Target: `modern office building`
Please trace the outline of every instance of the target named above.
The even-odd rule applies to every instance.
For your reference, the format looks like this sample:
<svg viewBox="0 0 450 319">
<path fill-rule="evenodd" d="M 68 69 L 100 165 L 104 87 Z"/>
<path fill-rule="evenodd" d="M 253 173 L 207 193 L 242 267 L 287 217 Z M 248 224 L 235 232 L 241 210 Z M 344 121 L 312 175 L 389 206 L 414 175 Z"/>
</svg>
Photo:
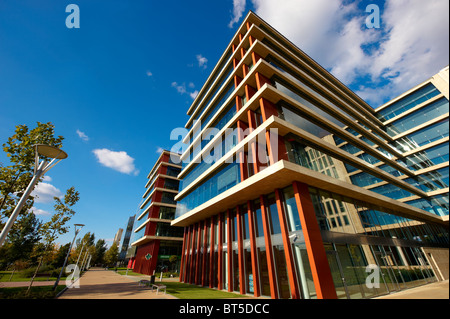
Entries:
<svg viewBox="0 0 450 319">
<path fill-rule="evenodd" d="M 129 247 L 131 237 L 134 224 L 135 216 L 135 215 L 129 217 L 125 231 L 124 237 L 120 248 L 119 256 L 118 260 L 122 263 L 126 262 L 126 257 L 127 251 Z"/>
<path fill-rule="evenodd" d="M 173 163 L 172 158 L 179 164 L 178 154 L 172 154 L 167 151 L 163 151 L 150 172 L 147 177 L 148 181 L 145 186 L 146 190 L 142 196 L 143 200 L 140 206 L 140 212 L 136 217 L 132 240 L 133 251 L 134 255 L 129 262 L 128 267 L 139 273 L 152 275 L 156 272 L 164 271 L 178 272 L 181 258 L 181 252 L 183 236 L 183 229 L 179 227 L 172 227 L 170 224 L 175 216 L 176 204 L 174 200 L 175 195 L 178 193 L 179 183 L 177 176 L 181 170 L 181 165 Z M 171 256 L 177 256 L 177 260 L 171 259 Z"/>
<path fill-rule="evenodd" d="M 121 238 L 122 238 L 123 229 L 121 228 L 119 228 L 119 229 L 116 233 L 113 241 L 113 245 L 115 245 L 119 246 Z"/>
<path fill-rule="evenodd" d="M 276 298 L 368 298 L 443 279 L 448 279 L 449 242 L 448 225 L 448 141 L 449 83 L 448 68 L 381 107 L 374 109 L 312 59 L 254 13 L 249 12 L 187 112 L 189 118 L 185 127 L 189 131 L 184 140 L 187 145 L 181 156 L 182 164 L 180 191 L 176 196 L 177 210 L 171 225 L 185 227 L 179 281 L 246 294 Z"/>
</svg>

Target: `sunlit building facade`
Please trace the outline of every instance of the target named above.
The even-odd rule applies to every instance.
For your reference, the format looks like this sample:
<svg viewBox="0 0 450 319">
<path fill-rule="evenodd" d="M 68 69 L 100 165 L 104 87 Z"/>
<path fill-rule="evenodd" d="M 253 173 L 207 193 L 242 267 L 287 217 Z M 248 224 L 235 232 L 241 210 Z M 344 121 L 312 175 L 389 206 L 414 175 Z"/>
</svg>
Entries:
<svg viewBox="0 0 450 319">
<path fill-rule="evenodd" d="M 368 298 L 448 278 L 448 108 L 448 68 L 416 87 L 378 108 L 374 109 L 277 31 L 253 13 L 249 12 L 188 111 L 186 145 L 181 156 L 182 166 L 175 219 L 170 224 L 185 228 L 179 281 L 256 296 L 299 299 Z M 380 271 L 379 285 L 371 285 L 367 275 Z"/>
<path fill-rule="evenodd" d="M 120 248 L 119 257 L 118 259 L 120 263 L 124 263 L 126 260 L 126 256 L 129 246 L 132 233 L 134 224 L 135 215 L 129 217 L 125 230 L 124 237 Z"/>
<path fill-rule="evenodd" d="M 148 175 L 142 202 L 136 215 L 132 237 L 131 249 L 133 256 L 130 260 L 128 267 L 133 268 L 134 272 L 151 275 L 162 272 L 178 272 L 181 258 L 181 252 L 183 236 L 183 230 L 178 227 L 172 227 L 170 223 L 175 218 L 176 204 L 174 198 L 178 192 L 179 184 L 178 176 L 181 170 L 181 166 L 179 165 L 178 154 L 173 154 L 167 151 L 163 151 Z M 171 256 L 176 256 L 176 259 Z"/>
</svg>

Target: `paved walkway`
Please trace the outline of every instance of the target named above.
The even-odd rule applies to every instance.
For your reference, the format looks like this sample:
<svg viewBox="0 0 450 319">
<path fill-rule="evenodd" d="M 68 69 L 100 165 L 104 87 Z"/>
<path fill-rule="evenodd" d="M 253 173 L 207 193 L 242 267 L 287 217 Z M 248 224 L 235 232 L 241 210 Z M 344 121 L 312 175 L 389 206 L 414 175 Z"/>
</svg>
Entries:
<svg viewBox="0 0 450 319">
<path fill-rule="evenodd" d="M 402 291 L 387 295 L 375 298 L 373 299 L 445 299 L 449 300 L 449 280 L 437 282 L 417 287 L 408 289 Z"/>
<path fill-rule="evenodd" d="M 138 282 L 141 278 L 134 278 L 131 276 L 122 276 L 110 270 L 92 268 L 79 279 L 79 288 L 72 288 L 68 289 L 60 295 L 58 299 L 177 299 L 177 298 L 163 292 L 156 293 L 156 289 L 152 292 L 150 288 L 142 286 L 139 286 Z"/>
<path fill-rule="evenodd" d="M 140 287 L 138 281 L 144 277 L 119 275 L 113 271 L 96 268 L 92 268 L 80 278 L 80 288 L 71 288 L 66 290 L 58 299 L 178 299 L 168 294 L 152 292 L 149 288 Z M 374 298 L 377 299 L 449 299 L 449 280 L 447 280 L 413 288 L 387 295 Z M 0 288 L 5 287 L 13 287 L 28 286 L 30 282 L 0 282 Z M 32 286 L 53 285 L 55 281 L 35 281 Z M 66 281 L 61 281 L 60 284 L 64 285 Z M 172 280 L 178 280 L 177 278 Z"/>
</svg>

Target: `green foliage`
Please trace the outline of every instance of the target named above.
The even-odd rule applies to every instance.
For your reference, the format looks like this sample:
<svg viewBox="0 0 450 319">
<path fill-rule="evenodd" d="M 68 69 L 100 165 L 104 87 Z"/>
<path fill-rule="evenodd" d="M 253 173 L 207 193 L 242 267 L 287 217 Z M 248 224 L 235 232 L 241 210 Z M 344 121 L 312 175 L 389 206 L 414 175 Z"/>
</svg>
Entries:
<svg viewBox="0 0 450 319">
<path fill-rule="evenodd" d="M 39 233 L 38 233 L 41 223 L 33 213 L 29 212 L 20 217 L 9 233 L 9 242 L 8 242 L 0 248 L 0 267 L 3 269 L 17 261 L 29 258 L 34 246 L 40 239 Z"/>
<path fill-rule="evenodd" d="M 171 263 L 175 263 L 178 259 L 178 256 L 174 255 L 171 255 L 169 258 L 169 262 Z"/>
<path fill-rule="evenodd" d="M 105 263 L 110 266 L 114 266 L 118 260 L 119 252 L 118 245 L 114 243 L 108 250 L 105 254 L 104 259 Z"/>
<path fill-rule="evenodd" d="M 16 126 L 15 133 L 1 146 L 9 160 L 9 164 L 0 163 L 0 230 L 12 213 L 23 193 L 29 184 L 34 174 L 35 158 L 35 149 L 32 145 L 39 144 L 45 144 L 61 148 L 64 137 L 60 136 L 55 136 L 54 124 L 50 123 L 43 123 L 37 122 L 37 126 L 31 129 L 24 125 L 20 125 Z M 12 228 L 8 234 L 7 240 L 0 249 L 0 268 L 11 267 L 14 262 L 21 261 L 30 260 L 32 253 L 34 247 L 40 239 L 39 229 L 42 224 L 30 210 L 33 207 L 34 199 L 31 195 L 27 200 Z"/>
<path fill-rule="evenodd" d="M 64 261 L 66 257 L 70 247 L 70 243 L 67 243 L 67 244 L 60 247 L 59 248 L 57 253 L 56 254 L 54 259 L 51 264 L 52 264 L 53 267 L 57 267 L 63 265 Z"/>
<path fill-rule="evenodd" d="M 68 232 L 69 226 L 65 226 L 75 213 L 71 208 L 74 205 L 78 202 L 79 198 L 79 194 L 74 187 L 70 187 L 66 192 L 63 202 L 59 197 L 54 197 L 55 203 L 54 207 L 55 211 L 50 220 L 42 225 L 40 229 L 40 233 L 47 248 L 54 243 L 54 242 L 59 236 Z"/>
<path fill-rule="evenodd" d="M 37 122 L 37 127 L 30 129 L 25 125 L 20 125 L 16 126 L 15 134 L 8 138 L 7 142 L 3 144 L 3 150 L 6 154 L 10 162 L 9 166 L 0 165 L 0 220 L 9 217 L 21 195 L 25 190 L 33 176 L 35 161 L 35 149 L 32 145 L 39 144 L 45 144 L 61 148 L 64 137 L 60 136 L 55 137 L 54 126 L 52 123 L 43 123 Z M 31 208 L 33 204 L 33 199 L 31 196 L 21 212 L 25 212 Z"/>
<path fill-rule="evenodd" d="M 65 287 L 65 285 L 58 285 L 56 291 L 53 291 L 53 286 L 43 286 L 33 287 L 28 293 L 26 287 L 4 288 L 0 288 L 0 299 L 54 299 L 58 293 L 62 291 Z"/>
<path fill-rule="evenodd" d="M 96 244 L 91 264 L 103 264 L 104 262 L 104 258 L 107 248 L 107 247 L 106 243 L 104 239 L 99 239 Z"/>
</svg>

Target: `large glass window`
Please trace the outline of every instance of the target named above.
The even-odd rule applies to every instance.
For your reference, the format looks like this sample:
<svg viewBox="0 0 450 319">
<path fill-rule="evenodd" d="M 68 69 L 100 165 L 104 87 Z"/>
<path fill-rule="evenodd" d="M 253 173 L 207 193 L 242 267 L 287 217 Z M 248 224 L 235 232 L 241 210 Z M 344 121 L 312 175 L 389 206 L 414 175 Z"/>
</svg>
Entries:
<svg viewBox="0 0 450 319">
<path fill-rule="evenodd" d="M 260 283 L 261 295 L 266 296 L 271 296 L 270 287 L 267 259 L 265 243 L 264 238 L 264 233 L 262 219 L 262 215 L 261 208 L 259 200 L 253 201 L 253 205 L 255 224 L 256 248 L 259 267 L 259 279 Z"/>
<path fill-rule="evenodd" d="M 373 176 L 373 175 L 363 172 L 355 175 L 352 175 L 350 178 L 353 184 L 358 186 L 361 187 L 367 186 L 370 185 L 384 181 L 381 179 Z"/>
<path fill-rule="evenodd" d="M 175 208 L 171 207 L 160 206 L 159 209 L 159 218 L 162 219 L 170 219 L 170 220 L 174 219 L 175 213 Z"/>
<path fill-rule="evenodd" d="M 385 121 L 395 117 L 432 98 L 441 93 L 437 89 L 433 84 L 429 83 L 423 87 L 398 101 L 391 104 L 378 112 L 378 118 Z"/>
<path fill-rule="evenodd" d="M 386 185 L 379 186 L 374 188 L 371 188 L 370 190 L 382 195 L 389 197 L 393 199 L 399 199 L 407 197 L 413 196 L 413 194 L 394 185 L 390 184 L 386 184 Z"/>
<path fill-rule="evenodd" d="M 164 182 L 164 188 L 167 189 L 174 190 L 178 190 L 179 186 L 179 182 L 178 180 L 174 180 L 169 178 L 166 178 Z"/>
<path fill-rule="evenodd" d="M 404 159 L 404 163 L 406 163 L 407 167 L 412 170 L 418 170 L 429 167 L 446 162 L 448 162 L 449 159 L 448 142 L 447 142 L 421 152 L 415 153 L 411 155 Z"/>
<path fill-rule="evenodd" d="M 226 164 L 222 169 L 218 170 L 216 174 L 212 176 L 197 187 L 181 200 L 178 202 L 177 209 L 177 217 L 178 217 L 200 205 L 236 185 L 240 182 L 240 171 L 238 163 Z"/>
<path fill-rule="evenodd" d="M 448 194 L 443 194 L 441 195 L 434 196 L 428 199 L 419 199 L 411 201 L 405 202 L 408 204 L 418 208 L 440 216 L 445 216 L 449 215 L 449 198 Z"/>
<path fill-rule="evenodd" d="M 197 97 L 202 99 L 204 100 L 199 103 L 203 103 L 200 109 L 194 111 L 195 114 L 193 119 L 194 121 L 190 123 L 192 123 L 201 115 L 203 109 L 208 106 L 213 97 L 215 96 L 218 91 L 222 86 L 233 70 L 233 65 L 232 63 L 230 64 L 226 62 L 229 58 L 231 55 L 231 50 L 227 51 L 227 56 L 222 64 L 219 66 L 220 70 L 215 73 L 215 75 L 216 76 L 223 70 L 226 65 L 228 65 L 226 70 L 222 76 L 217 84 L 215 84 L 213 90 L 207 95 L 207 99 L 205 100 L 203 96 L 199 96 Z M 188 129 L 192 128 L 192 124 L 187 128 Z M 214 75 L 210 75 L 213 77 Z M 204 91 L 207 92 L 207 90 Z"/>
<path fill-rule="evenodd" d="M 167 166 L 167 168 L 166 175 L 174 177 L 177 177 L 181 170 L 180 169 L 180 168 L 173 167 L 171 166 Z"/>
<path fill-rule="evenodd" d="M 164 203 L 171 204 L 175 205 L 176 203 L 175 199 L 174 201 L 175 194 L 173 193 L 163 192 L 161 202 Z"/>
<path fill-rule="evenodd" d="M 449 112 L 449 101 L 444 97 L 415 112 L 400 119 L 386 126 L 389 135 L 394 136 L 401 133 L 416 127 L 441 115 L 445 114 Z"/>
<path fill-rule="evenodd" d="M 234 90 L 235 89 L 234 84 L 235 83 L 231 81 L 225 89 L 224 91 L 219 98 L 217 102 L 215 102 L 208 112 L 208 114 L 202 119 L 202 123 L 201 128 L 205 128 L 206 125 L 222 106 L 223 104 L 229 97 Z M 236 104 L 231 104 L 234 105 Z"/>
<path fill-rule="evenodd" d="M 394 146 L 402 152 L 407 152 L 414 149 L 425 145 L 435 141 L 449 136 L 449 127 L 448 118 L 447 118 L 413 133 L 399 139 L 391 143 Z"/>
<path fill-rule="evenodd" d="M 172 237 L 183 237 L 184 233 L 184 229 L 181 227 L 171 227 L 170 224 L 166 223 L 158 223 L 157 226 L 155 235 L 157 236 Z"/>
<path fill-rule="evenodd" d="M 188 173 L 184 176 L 182 180 L 180 189 L 183 190 L 191 183 L 213 165 L 237 144 L 238 140 L 237 135 L 237 131 L 231 129 L 230 132 L 225 132 L 224 136 L 220 139 L 210 148 L 209 153 L 203 154 L 201 162 L 193 166 Z"/>
</svg>

